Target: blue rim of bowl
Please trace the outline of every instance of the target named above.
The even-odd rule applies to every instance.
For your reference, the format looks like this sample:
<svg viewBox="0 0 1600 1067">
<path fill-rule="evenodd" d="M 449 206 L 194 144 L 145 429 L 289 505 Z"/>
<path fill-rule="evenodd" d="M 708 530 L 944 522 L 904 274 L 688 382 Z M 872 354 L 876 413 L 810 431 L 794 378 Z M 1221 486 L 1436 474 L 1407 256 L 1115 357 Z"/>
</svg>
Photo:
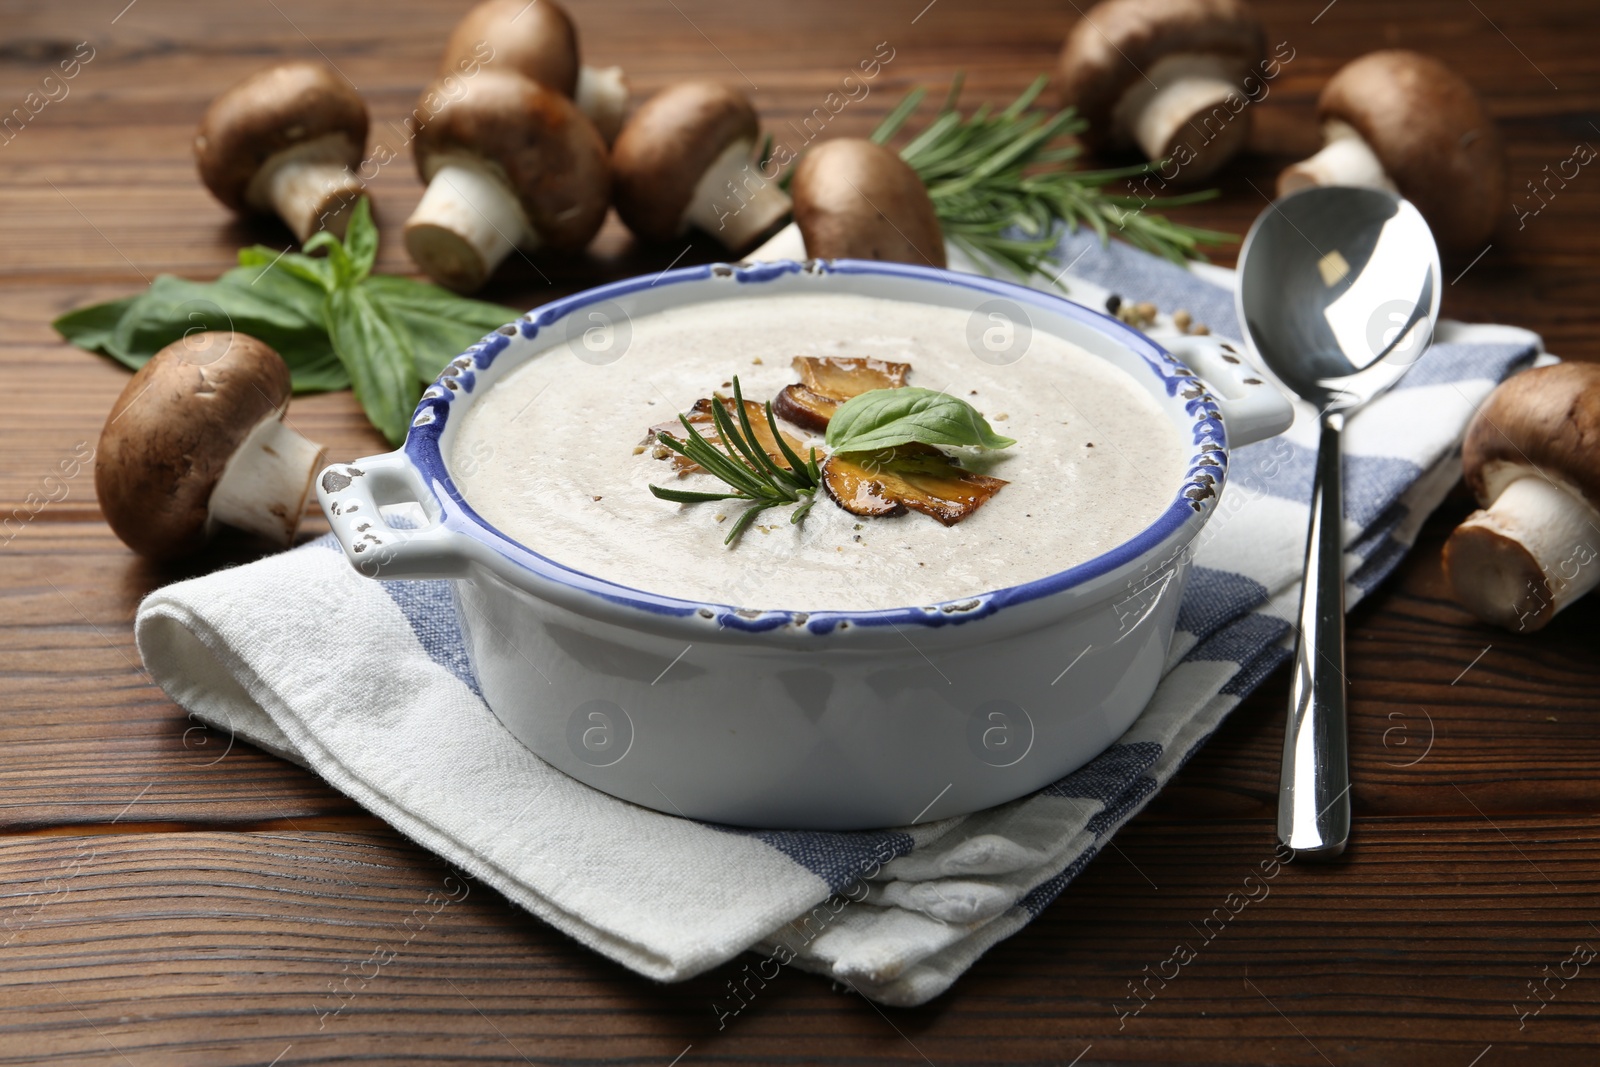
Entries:
<svg viewBox="0 0 1600 1067">
<path fill-rule="evenodd" d="M 618 605 L 659 616 L 700 617 L 722 628 L 755 633 L 795 627 L 819 635 L 850 627 L 947 626 L 986 617 L 1006 608 L 1062 592 L 1133 563 L 1193 523 L 1198 529 L 1220 495 L 1228 465 L 1226 430 L 1216 400 L 1195 374 L 1158 344 L 1117 319 L 1062 297 L 998 279 L 906 264 L 845 259 L 697 265 L 605 284 L 545 304 L 473 345 L 448 365 L 418 403 L 402 450 L 431 487 L 444 525 L 538 576 Z M 478 515 L 457 490 L 442 455 L 440 439 L 455 403 L 470 403 L 479 373 L 489 368 L 517 334 L 529 341 L 582 308 L 647 289 L 717 278 L 743 284 L 759 284 L 795 273 L 881 276 L 958 286 L 1059 314 L 1112 336 L 1142 358 L 1172 398 L 1181 394 L 1192 423 L 1194 449 L 1183 479 L 1170 505 L 1142 531 L 1106 552 L 1073 567 L 1031 581 L 969 597 L 921 606 L 871 610 L 763 610 L 671 597 L 629 587 L 576 570 L 515 541 Z"/>
</svg>

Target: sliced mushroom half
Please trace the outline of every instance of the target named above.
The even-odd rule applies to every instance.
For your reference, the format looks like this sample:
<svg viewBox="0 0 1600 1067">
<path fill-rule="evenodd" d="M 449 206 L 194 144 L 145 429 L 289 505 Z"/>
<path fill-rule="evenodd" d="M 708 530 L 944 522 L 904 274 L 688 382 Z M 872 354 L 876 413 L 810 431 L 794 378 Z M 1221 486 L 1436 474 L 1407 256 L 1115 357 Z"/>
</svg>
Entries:
<svg viewBox="0 0 1600 1067">
<path fill-rule="evenodd" d="M 910 444 L 880 451 L 831 454 L 822 465 L 823 483 L 830 497 L 843 509 L 858 516 L 883 517 L 903 514 L 909 509 L 931 516 L 947 527 L 957 524 L 975 512 L 1005 485 L 1007 481 L 963 470 L 955 459 L 927 445 Z"/>
<path fill-rule="evenodd" d="M 785 387 L 774 400 L 774 409 L 778 416 L 802 428 L 822 433 L 840 404 L 853 397 L 872 390 L 905 387 L 911 369 L 910 365 L 867 357 L 795 357 L 793 367 L 801 375 L 801 382 Z"/>
</svg>

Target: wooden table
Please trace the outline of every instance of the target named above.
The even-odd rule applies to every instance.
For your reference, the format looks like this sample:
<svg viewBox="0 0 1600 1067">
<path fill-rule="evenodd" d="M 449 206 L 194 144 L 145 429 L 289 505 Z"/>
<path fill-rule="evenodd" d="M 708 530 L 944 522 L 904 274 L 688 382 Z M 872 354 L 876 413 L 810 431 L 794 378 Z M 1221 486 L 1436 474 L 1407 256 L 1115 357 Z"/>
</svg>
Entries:
<svg viewBox="0 0 1600 1067">
<path fill-rule="evenodd" d="M 1270 852 L 1286 684 L 1281 673 L 1241 706 L 1196 759 L 1036 923 L 989 954 L 946 995 L 920 1010 L 881 1010 L 814 977 L 786 971 L 720 1032 L 711 1005 L 737 966 L 673 987 L 656 986 L 584 950 L 479 885 L 417 932 L 401 922 L 443 885 L 443 866 L 299 768 L 200 728 L 149 682 L 132 644 L 130 618 L 146 591 L 252 553 L 236 541 L 187 568 L 158 569 L 131 556 L 101 521 L 87 470 L 63 481 L 48 477 L 75 449 L 91 445 L 126 372 L 59 342 L 48 323 L 61 310 L 131 292 L 160 272 L 213 278 L 244 242 L 289 243 L 276 224 L 233 221 L 196 181 L 188 142 L 206 101 L 233 80 L 280 57 L 326 57 L 358 85 L 374 109 L 374 139 L 402 145 L 400 125 L 464 2 L 252 0 L 228 5 L 127 0 L 49 6 L 2 0 L 0 112 L 21 104 L 63 57 L 90 55 L 67 87 L 0 145 L 0 356 L 7 407 L 0 433 L 0 514 L 19 516 L 0 541 L 0 1063 L 491 1063 L 904 1062 L 1422 1064 L 1595 1063 L 1600 1057 L 1600 965 L 1579 966 L 1600 948 L 1600 646 L 1600 597 L 1574 607 L 1538 636 L 1515 636 L 1478 625 L 1450 602 L 1440 573 L 1439 544 L 1471 505 L 1460 492 L 1430 522 L 1402 571 L 1351 618 L 1349 662 L 1356 837 L 1341 863 L 1289 867 L 1134 1018 L 1116 1008 Z M 688 74 L 746 84 L 772 127 L 807 114 L 883 41 L 895 56 L 871 94 L 833 118 L 829 133 L 866 132 L 907 87 L 967 71 L 969 100 L 1008 98 L 1051 64 L 1076 4 L 968 0 L 714 4 L 704 0 L 596 0 L 577 11 L 592 60 L 625 65 L 640 96 Z M 1483 91 L 1509 142 L 1516 206 L 1538 207 L 1525 185 L 1600 137 L 1599 13 L 1591 0 L 1275 0 L 1260 3 L 1273 42 L 1288 41 L 1295 55 L 1257 110 L 1256 149 L 1222 179 L 1223 198 L 1183 217 L 1242 233 L 1280 167 L 1316 140 L 1310 113 L 1318 87 L 1346 59 L 1381 46 L 1416 46 L 1450 61 Z M 1534 327 L 1565 357 L 1600 359 L 1600 174 L 1587 167 L 1517 225 L 1512 202 L 1486 255 L 1449 265 L 1445 314 Z M 586 260 L 509 266 L 488 295 L 524 307 L 601 279 L 716 257 L 707 244 L 637 250 L 613 220 Z M 295 423 L 342 459 L 380 450 L 348 394 L 297 400 Z M 421 192 L 404 149 L 373 183 L 385 234 L 380 270 L 409 271 L 397 230 Z M 319 1018 L 316 1006 L 379 945 L 398 955 L 338 1018 Z"/>
</svg>

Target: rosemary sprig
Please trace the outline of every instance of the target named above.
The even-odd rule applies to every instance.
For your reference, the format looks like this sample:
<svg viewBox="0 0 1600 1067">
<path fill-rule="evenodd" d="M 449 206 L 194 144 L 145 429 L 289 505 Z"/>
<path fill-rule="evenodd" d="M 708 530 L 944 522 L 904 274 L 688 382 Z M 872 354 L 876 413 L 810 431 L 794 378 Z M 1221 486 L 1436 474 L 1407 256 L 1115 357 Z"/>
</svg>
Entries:
<svg viewBox="0 0 1600 1067">
<path fill-rule="evenodd" d="M 733 492 L 713 493 L 669 489 L 650 484 L 649 489 L 657 498 L 685 504 L 725 500 L 746 500 L 751 502 L 734 524 L 723 544 L 732 544 L 765 509 L 792 503 L 798 504 L 789 521 L 798 525 L 813 506 L 822 475 L 814 447 L 803 461 L 788 444 L 778 426 L 770 400 L 765 406 L 766 421 L 787 466 L 776 464 L 756 436 L 745 407 L 738 377 L 732 379 L 736 417 L 729 414 L 721 398 L 713 398 L 711 412 L 720 449 L 702 436 L 683 414 L 678 417 L 687 435 L 682 441 L 663 431 L 657 433 L 657 440 L 727 484 Z"/>
<path fill-rule="evenodd" d="M 1204 259 L 1199 246 L 1238 241 L 1232 234 L 1180 224 L 1144 208 L 1187 205 L 1215 198 L 1216 189 L 1157 199 L 1114 193 L 1107 188 L 1115 181 L 1149 174 L 1157 164 L 1088 171 L 1070 169 L 1081 150 L 1076 143 L 1060 143 L 1062 138 L 1082 132 L 1088 125 L 1072 107 L 1051 113 L 1033 107 L 1049 78 L 1042 75 L 1006 108 L 993 114 L 986 104 L 964 118 L 956 108 L 963 77 L 958 74 L 936 119 L 904 146 L 899 154 L 924 181 L 946 236 L 971 254 L 1004 265 L 1025 280 L 1038 270 L 1055 247 L 1058 222 L 1072 231 L 1088 225 L 1104 243 L 1114 233 L 1136 246 L 1180 264 L 1189 259 Z M 926 95 L 919 87 L 907 95 L 870 137 L 883 145 L 899 132 Z"/>
</svg>

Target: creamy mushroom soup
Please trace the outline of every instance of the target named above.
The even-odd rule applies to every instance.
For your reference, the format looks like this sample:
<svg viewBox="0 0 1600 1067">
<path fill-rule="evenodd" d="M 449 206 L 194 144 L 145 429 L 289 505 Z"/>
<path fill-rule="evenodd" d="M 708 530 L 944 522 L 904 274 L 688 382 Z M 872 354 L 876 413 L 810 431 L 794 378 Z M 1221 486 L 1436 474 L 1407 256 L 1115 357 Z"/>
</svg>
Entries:
<svg viewBox="0 0 1600 1067">
<path fill-rule="evenodd" d="M 1003 366 L 978 359 L 968 344 L 968 311 L 842 293 L 721 300 L 636 317 L 625 353 L 607 364 L 555 331 L 557 341 L 478 398 L 456 435 L 448 466 L 465 500 L 489 523 L 529 548 L 570 568 L 626 586 L 678 598 L 756 608 L 866 610 L 944 602 L 1034 580 L 1082 563 L 1126 540 L 1154 521 L 1173 499 L 1192 449 L 1154 401 L 1127 373 L 1058 338 L 1035 329 L 1023 357 Z M 728 393 L 735 374 L 746 398 L 765 401 L 798 378 L 790 364 L 795 356 L 868 356 L 910 364 L 910 384 L 960 395 L 1017 444 L 996 452 L 959 451 L 962 466 L 1009 482 L 966 520 L 950 527 L 918 512 L 883 518 L 856 517 L 835 505 L 822 489 L 802 524 L 790 524 L 791 506 L 769 509 L 730 547 L 722 542 L 744 503 L 675 504 L 652 496 L 649 484 L 711 493 L 727 488 L 705 472 L 680 476 L 643 441 L 649 427 L 673 421 L 699 398 Z M 790 435 L 820 448 L 821 438 L 785 426 Z"/>
</svg>

